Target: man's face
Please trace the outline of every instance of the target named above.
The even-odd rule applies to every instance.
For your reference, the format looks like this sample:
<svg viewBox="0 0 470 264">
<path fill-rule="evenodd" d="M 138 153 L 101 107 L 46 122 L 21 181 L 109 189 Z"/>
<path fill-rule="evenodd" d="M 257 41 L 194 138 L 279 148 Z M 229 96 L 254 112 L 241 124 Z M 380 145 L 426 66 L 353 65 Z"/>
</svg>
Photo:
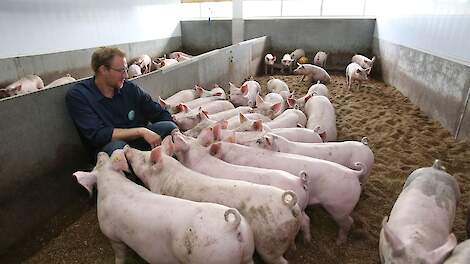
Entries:
<svg viewBox="0 0 470 264">
<path fill-rule="evenodd" d="M 125 79 L 128 78 L 127 67 L 127 63 L 125 58 L 123 57 L 118 56 L 114 56 L 113 60 L 112 60 L 109 68 L 107 68 L 103 66 L 103 76 L 108 86 L 113 87 L 113 88 L 118 89 L 122 88 Z"/>
</svg>

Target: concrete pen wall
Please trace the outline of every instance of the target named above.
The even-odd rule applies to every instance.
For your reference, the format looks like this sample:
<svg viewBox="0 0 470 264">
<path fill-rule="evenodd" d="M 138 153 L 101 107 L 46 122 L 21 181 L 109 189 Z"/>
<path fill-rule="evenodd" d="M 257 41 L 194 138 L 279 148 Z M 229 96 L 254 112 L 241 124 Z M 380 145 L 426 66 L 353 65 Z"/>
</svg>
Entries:
<svg viewBox="0 0 470 264">
<path fill-rule="evenodd" d="M 0 100 L 0 137 L 3 141 L 0 150 L 2 161 L 0 168 L 0 232 L 2 236 L 0 243 L 0 256 L 13 245 L 44 224 L 61 209 L 77 202 L 77 198 L 82 191 L 72 176 L 73 172 L 80 169 L 90 169 L 85 152 L 75 128 L 67 112 L 64 99 L 66 92 L 74 83 Z M 164 98 L 182 89 L 190 89 L 197 83 L 208 86 L 218 83 L 227 89 L 229 81 L 239 84 L 249 75 L 254 75 L 259 68 L 265 51 L 268 47 L 268 37 L 262 37 L 200 55 L 190 60 L 136 78 L 132 80 L 152 95 L 155 100 L 160 96 Z"/>
</svg>

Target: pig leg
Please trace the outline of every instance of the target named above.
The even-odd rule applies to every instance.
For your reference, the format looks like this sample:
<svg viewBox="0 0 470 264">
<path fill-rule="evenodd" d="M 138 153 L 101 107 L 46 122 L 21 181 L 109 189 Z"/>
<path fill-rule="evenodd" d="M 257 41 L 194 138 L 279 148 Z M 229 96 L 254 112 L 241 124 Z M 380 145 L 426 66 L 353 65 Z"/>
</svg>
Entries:
<svg viewBox="0 0 470 264">
<path fill-rule="evenodd" d="M 271 75 L 273 75 L 274 65 L 271 65 L 270 67 L 271 71 Z"/>
<path fill-rule="evenodd" d="M 305 75 L 303 75 L 301 81 L 302 82 L 303 82 L 305 77 L 307 76 Z"/>
<path fill-rule="evenodd" d="M 353 223 L 353 220 L 351 216 L 350 218 L 350 212 L 351 214 L 353 208 L 349 209 L 344 207 L 340 208 L 334 208 L 338 206 L 332 205 L 324 205 L 325 210 L 328 212 L 339 226 L 339 230 L 338 235 L 336 242 L 337 246 L 347 241 L 347 235 Z"/>
<path fill-rule="evenodd" d="M 269 74 L 268 73 L 268 66 L 269 65 L 265 64 L 265 75 Z"/>
<path fill-rule="evenodd" d="M 303 236 L 305 244 L 311 242 L 310 222 L 310 218 L 308 216 L 305 212 L 306 211 L 302 211 L 300 222 L 300 226 Z"/>
<path fill-rule="evenodd" d="M 127 250 L 127 246 L 122 242 L 111 241 L 111 245 L 114 251 L 115 255 L 115 264 L 124 264 L 125 262 L 126 252 Z"/>
</svg>

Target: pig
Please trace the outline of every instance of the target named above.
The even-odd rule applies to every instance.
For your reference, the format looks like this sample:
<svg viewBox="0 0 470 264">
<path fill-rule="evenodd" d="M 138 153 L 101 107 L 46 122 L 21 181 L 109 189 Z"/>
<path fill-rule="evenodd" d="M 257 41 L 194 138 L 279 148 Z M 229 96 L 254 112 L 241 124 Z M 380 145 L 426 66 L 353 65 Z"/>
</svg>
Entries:
<svg viewBox="0 0 470 264">
<path fill-rule="evenodd" d="M 122 171 L 128 171 L 128 165 L 123 150 L 116 150 L 110 158 L 105 152 L 99 153 L 97 165 L 92 172 L 75 172 L 74 177 L 89 190 L 87 183 L 96 182 L 99 190 L 97 200 L 97 213 L 99 225 L 103 233 L 110 241 L 115 254 L 115 263 L 125 263 L 126 251 L 127 247 L 131 248 L 145 260 L 149 263 L 253 263 L 254 244 L 253 233 L 247 221 L 236 209 L 212 203 L 201 203 L 155 194 L 127 179 Z"/>
<path fill-rule="evenodd" d="M 134 64 L 133 64 L 129 66 L 128 71 L 128 75 L 130 79 L 136 77 L 140 75 L 142 75 L 141 69 L 138 65 Z"/>
<path fill-rule="evenodd" d="M 160 97 L 159 98 L 159 103 L 161 107 L 167 110 L 172 114 L 176 113 L 181 110 L 176 107 L 178 104 L 188 102 L 196 99 L 200 97 L 201 95 L 201 90 L 197 88 L 199 87 L 195 85 L 194 89 L 186 89 L 178 92 L 164 100 Z"/>
<path fill-rule="evenodd" d="M 357 54 L 352 57 L 351 62 L 354 62 L 360 65 L 363 69 L 367 69 L 367 74 L 370 74 L 370 72 L 372 68 L 375 61 L 375 56 L 371 59 L 369 59 L 366 57 L 362 55 Z"/>
<path fill-rule="evenodd" d="M 351 91 L 351 87 L 354 81 L 357 80 L 358 82 L 358 90 L 361 86 L 363 80 L 364 81 L 368 80 L 367 75 L 368 69 L 364 69 L 358 64 L 353 62 L 348 65 L 346 69 L 346 83 L 349 91 L 350 89 Z"/>
<path fill-rule="evenodd" d="M 269 81 L 267 83 L 267 89 L 268 93 L 272 93 L 272 92 L 276 93 L 280 93 L 282 91 L 286 91 L 290 93 L 290 91 L 287 84 L 282 80 L 275 78 L 271 76 Z"/>
<path fill-rule="evenodd" d="M 393 207 L 387 222 L 387 216 L 383 220 L 379 243 L 379 250 L 381 263 L 416 263 L 435 264 L 442 263 L 450 252 L 454 249 L 457 243 L 455 235 L 451 232 L 456 210 L 456 205 L 460 197 L 459 187 L 456 180 L 446 172 L 440 160 L 436 160 L 432 167 L 419 168 L 411 173 L 405 183 L 403 189 Z"/>
<path fill-rule="evenodd" d="M 266 126 L 270 128 L 270 129 L 281 128 L 286 128 L 291 127 L 289 128 L 300 127 L 305 127 L 306 123 L 307 123 L 307 119 L 305 115 L 302 111 L 294 109 L 288 109 L 271 121 L 268 122 L 264 121 Z"/>
<path fill-rule="evenodd" d="M 238 115 L 241 113 L 249 113 L 253 111 L 254 110 L 250 107 L 246 106 L 239 106 L 237 108 L 209 115 L 209 118 L 216 121 L 226 120 L 230 119 L 230 118 Z"/>
<path fill-rule="evenodd" d="M 307 93 L 307 94 L 316 95 L 321 95 L 327 97 L 329 96 L 329 92 L 327 86 L 321 83 L 319 82 L 321 81 L 317 81 L 317 83 L 312 85 L 309 89 Z"/>
<path fill-rule="evenodd" d="M 198 108 L 207 104 L 214 101 L 223 100 L 223 98 L 218 96 L 212 96 L 208 97 L 205 97 L 199 98 L 176 105 L 176 108 L 178 112 L 185 111 L 190 111 L 190 109 L 198 109 Z"/>
<path fill-rule="evenodd" d="M 270 68 L 271 75 L 273 74 L 273 70 L 274 64 L 276 60 L 276 56 L 274 56 L 271 54 L 266 54 L 264 59 L 265 63 L 265 75 L 269 74 L 268 73 L 268 68 Z"/>
<path fill-rule="evenodd" d="M 200 111 L 198 115 L 200 116 L 200 122 L 197 124 L 192 128 L 191 129 L 184 132 L 185 135 L 193 137 L 197 137 L 201 131 L 205 128 L 213 126 L 219 122 L 223 124 L 224 128 L 227 128 L 228 123 L 229 122 L 225 120 L 221 121 L 216 121 L 209 119 L 207 115 L 202 111 Z"/>
<path fill-rule="evenodd" d="M 284 100 L 281 95 L 280 95 L 276 93 L 270 93 L 265 97 L 266 101 L 258 94 L 256 98 L 256 107 L 254 110 L 255 113 L 258 113 L 263 115 L 269 118 L 269 119 L 273 119 L 278 116 L 285 110 L 286 106 Z"/>
<path fill-rule="evenodd" d="M 60 78 L 52 82 L 43 88 L 45 88 L 45 89 L 57 86 L 59 86 L 73 82 L 77 81 L 76 80 L 75 78 L 71 77 L 71 75 L 70 74 L 66 74 L 66 76 Z"/>
<path fill-rule="evenodd" d="M 335 110 L 333 106 L 329 100 L 324 96 L 314 96 L 309 99 L 305 105 L 305 112 L 308 118 L 306 127 L 310 129 L 317 130 L 322 137 L 324 142 L 329 141 L 335 141 L 337 138 L 336 121 L 336 117 Z"/>
<path fill-rule="evenodd" d="M 221 97 L 223 99 L 227 99 L 225 91 L 217 84 L 214 84 L 214 88 L 209 91 L 204 90 L 204 93 L 202 93 L 201 97 L 205 97 L 216 96 Z"/>
<path fill-rule="evenodd" d="M 470 258 L 470 239 L 468 239 L 463 242 L 457 245 L 453 250 L 451 255 L 445 260 L 443 264 L 465 264 L 469 262 Z"/>
<path fill-rule="evenodd" d="M 234 109 L 235 108 L 232 103 L 226 100 L 215 100 L 201 106 L 197 109 L 192 109 L 188 107 L 185 103 L 180 104 L 179 107 L 182 107 L 181 112 L 183 112 L 187 113 L 192 111 L 196 111 L 196 112 L 201 110 L 205 112 L 209 115 L 210 114 L 214 114 L 228 110 Z"/>
<path fill-rule="evenodd" d="M 312 94 L 307 93 L 307 94 L 300 98 L 296 99 L 293 97 L 289 98 L 292 100 L 294 100 L 294 107 L 292 108 L 299 110 L 303 112 L 305 112 L 305 105 L 308 100 L 314 95 Z"/>
<path fill-rule="evenodd" d="M 315 132 L 310 129 L 304 128 L 300 128 L 296 127 L 298 128 L 279 128 L 271 129 L 270 132 L 274 134 L 285 138 L 289 140 L 294 142 L 313 143 L 322 143 L 323 141 L 318 133 Z"/>
<path fill-rule="evenodd" d="M 305 57 L 305 51 L 302 49 L 298 49 L 294 50 L 291 54 L 290 52 L 290 56 L 293 62 L 296 63 L 297 63 L 297 62 L 301 57 Z"/>
<path fill-rule="evenodd" d="M 326 84 L 330 83 L 331 78 L 330 77 L 328 73 L 322 68 L 315 65 L 309 64 L 299 64 L 300 63 L 296 64 L 298 65 L 297 69 L 294 70 L 294 74 L 307 76 L 309 78 L 312 83 L 319 81 Z M 303 82 L 304 78 L 302 78 Z"/>
<path fill-rule="evenodd" d="M 44 89 L 44 84 L 42 80 L 39 76 L 35 75 L 28 75 L 24 77 L 23 77 L 4 88 L 0 90 L 0 98 L 3 98 L 12 96 L 16 95 L 20 95 L 36 91 L 42 89 Z"/>
<path fill-rule="evenodd" d="M 234 165 L 227 163 L 210 155 L 209 151 L 206 147 L 214 141 L 214 137 L 212 128 L 206 128 L 201 133 L 197 139 L 186 137 L 178 133 L 173 136 L 174 146 L 176 156 L 183 165 L 193 170 L 212 177 L 244 181 L 277 187 L 284 190 L 291 190 L 295 192 L 299 206 L 302 211 L 301 222 L 301 227 L 305 241 L 310 241 L 311 237 L 309 229 L 309 218 L 304 211 L 308 202 L 308 198 L 306 176 L 303 171 L 298 177 L 284 171 L 242 166 Z"/>
<path fill-rule="evenodd" d="M 169 59 L 176 59 L 179 57 L 177 56 L 182 56 L 190 58 L 194 57 L 193 56 L 182 52 L 173 52 L 169 54 Z"/>
<path fill-rule="evenodd" d="M 234 105 L 235 106 L 247 106 L 254 107 L 256 102 L 256 98 L 257 94 L 261 91 L 261 87 L 259 83 L 255 81 L 247 81 L 239 88 L 237 87 L 231 83 L 229 83 L 230 87 L 230 92 L 229 99 Z"/>
<path fill-rule="evenodd" d="M 328 54 L 326 52 L 320 51 L 318 52 L 317 52 L 314 58 L 314 65 L 321 67 L 324 69 L 326 68 L 326 62 Z"/>
<path fill-rule="evenodd" d="M 228 122 L 228 129 L 233 129 L 238 128 L 241 124 L 242 121 L 247 119 L 252 120 L 260 120 L 266 122 L 271 120 L 270 118 L 258 113 L 249 113 L 245 114 L 239 113 L 239 116 L 235 116 L 227 120 Z"/>
<path fill-rule="evenodd" d="M 260 141 L 259 146 L 266 149 L 277 152 L 289 153 L 296 154 L 329 161 L 337 163 L 352 169 L 356 169 L 356 162 L 360 162 L 365 165 L 365 173 L 359 178 L 360 184 L 365 184 L 374 163 L 374 155 L 369 147 L 367 138 L 365 136 L 360 142 L 354 141 L 335 142 L 327 143 L 302 143 L 290 141 L 283 137 L 272 133 L 267 133 Z"/>
<path fill-rule="evenodd" d="M 139 66 L 141 68 L 141 72 L 144 74 L 149 73 L 151 70 L 151 65 L 152 61 L 151 57 L 145 54 L 140 56 L 135 60 L 135 64 Z"/>
<path fill-rule="evenodd" d="M 293 60 L 290 54 L 284 54 L 282 59 L 281 62 L 282 66 L 281 71 L 281 73 L 284 73 L 284 69 L 288 68 L 288 73 L 291 74 L 292 72 L 292 64 Z"/>
<path fill-rule="evenodd" d="M 266 263 L 288 263 L 283 256 L 289 246 L 293 243 L 300 226 L 300 209 L 297 203 L 297 195 L 292 191 L 285 191 L 275 187 L 256 184 L 235 180 L 213 178 L 187 168 L 170 156 L 174 155 L 174 148 L 171 143 L 171 137 L 166 137 L 161 146 L 155 148 L 151 151 L 141 151 L 126 146 L 124 150 L 126 157 L 129 161 L 135 173 L 152 192 L 158 193 L 198 202 L 212 202 L 238 209 L 250 225 L 254 235 L 255 249 Z"/>
<path fill-rule="evenodd" d="M 183 62 L 184 61 L 189 60 L 192 58 L 181 54 L 177 54 L 175 59 L 179 62 Z"/>
<path fill-rule="evenodd" d="M 152 68 L 155 70 L 161 69 L 165 67 L 175 64 L 179 62 L 175 59 L 173 59 L 159 58 L 154 61 L 152 61 Z"/>
<path fill-rule="evenodd" d="M 355 166 L 362 168 L 356 171 L 332 162 L 288 153 L 282 153 L 226 142 L 216 142 L 209 147 L 211 155 L 232 164 L 246 166 L 282 170 L 290 173 L 294 175 L 299 175 L 301 171 L 305 171 L 307 178 L 307 184 L 309 191 L 309 205 L 320 204 L 330 214 L 340 227 L 336 243 L 340 244 L 346 241 L 348 232 L 353 222 L 352 218 L 350 215 L 359 199 L 361 191 L 361 186 L 358 179 L 364 172 L 364 165 L 359 162 Z"/>
</svg>

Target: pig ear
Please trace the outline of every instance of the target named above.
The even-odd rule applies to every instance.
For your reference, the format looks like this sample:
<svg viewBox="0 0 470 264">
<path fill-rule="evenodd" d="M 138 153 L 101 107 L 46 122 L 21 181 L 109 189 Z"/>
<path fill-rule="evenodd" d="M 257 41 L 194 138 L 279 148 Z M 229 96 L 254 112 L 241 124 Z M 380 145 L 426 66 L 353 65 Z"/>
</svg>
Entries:
<svg viewBox="0 0 470 264">
<path fill-rule="evenodd" d="M 201 110 L 198 114 L 200 120 L 204 120 L 209 119 L 209 118 L 206 111 Z"/>
<path fill-rule="evenodd" d="M 213 143 L 214 139 L 214 136 L 213 129 L 209 127 L 202 130 L 197 138 L 197 142 L 201 145 L 205 147 L 206 147 L 212 143 Z"/>
<path fill-rule="evenodd" d="M 240 88 L 241 91 L 244 96 L 246 96 L 248 93 L 248 86 L 247 84 L 243 84 Z"/>
<path fill-rule="evenodd" d="M 88 192 L 90 197 L 92 196 L 93 192 L 93 188 L 95 185 L 97 181 L 97 178 L 94 172 L 90 172 L 78 171 L 72 174 L 76 177 L 76 178 L 79 184 L 83 186 Z"/>
<path fill-rule="evenodd" d="M 221 148 L 221 142 L 216 142 L 218 143 L 214 143 L 210 146 L 209 153 L 214 156 L 215 156 L 220 152 Z"/>
<path fill-rule="evenodd" d="M 162 146 L 159 146 L 151 150 L 150 160 L 155 164 L 155 163 L 159 163 L 162 159 Z"/>
<path fill-rule="evenodd" d="M 172 140 L 172 136 L 166 136 L 162 142 L 163 149 L 168 156 L 173 156 L 173 155 L 175 152 L 175 145 Z"/>
<path fill-rule="evenodd" d="M 403 243 L 392 231 L 389 227 L 387 223 L 388 216 L 384 217 L 384 218 L 382 222 L 382 226 L 384 233 L 384 235 L 386 240 L 390 245 L 392 249 L 392 253 L 394 256 L 398 256 L 402 254 L 405 248 Z"/>
<path fill-rule="evenodd" d="M 262 98 L 259 94 L 259 92 L 256 97 L 256 106 L 259 106 L 263 104 L 264 102 L 264 100 Z"/>
<path fill-rule="evenodd" d="M 456 247 L 457 243 L 457 241 L 455 236 L 453 233 L 449 235 L 445 244 L 438 248 L 437 248 L 430 252 L 428 259 L 430 263 L 442 263 L 446 258 L 451 251 Z"/>
<path fill-rule="evenodd" d="M 263 129 L 262 120 L 255 120 L 252 125 L 252 128 L 256 131 L 262 131 Z"/>
<path fill-rule="evenodd" d="M 372 63 L 375 61 L 376 57 L 375 56 L 371 59 Z"/>
<path fill-rule="evenodd" d="M 195 85 L 194 87 L 197 97 L 201 97 L 203 94 L 204 90 L 201 86 Z"/>
<path fill-rule="evenodd" d="M 287 102 L 290 108 L 293 108 L 296 102 L 296 101 L 293 97 L 289 97 L 287 100 Z"/>
<path fill-rule="evenodd" d="M 111 156 L 111 162 L 113 169 L 119 172 L 123 171 L 128 172 L 129 172 L 129 168 L 127 160 L 125 156 L 124 151 L 123 149 L 118 149 L 114 151 Z"/>
<path fill-rule="evenodd" d="M 280 102 L 278 103 L 277 103 L 271 106 L 271 109 L 275 112 L 273 113 L 277 113 L 280 112 L 282 109 L 282 103 Z"/>
<path fill-rule="evenodd" d="M 244 114 L 240 112 L 239 115 L 239 120 L 241 124 L 249 120 L 248 119 L 248 118 L 245 117 L 245 115 L 242 115 Z"/>
<path fill-rule="evenodd" d="M 176 134 L 173 136 L 174 146 L 175 151 L 185 151 L 189 150 L 189 143 L 185 140 L 181 134 Z"/>
</svg>

